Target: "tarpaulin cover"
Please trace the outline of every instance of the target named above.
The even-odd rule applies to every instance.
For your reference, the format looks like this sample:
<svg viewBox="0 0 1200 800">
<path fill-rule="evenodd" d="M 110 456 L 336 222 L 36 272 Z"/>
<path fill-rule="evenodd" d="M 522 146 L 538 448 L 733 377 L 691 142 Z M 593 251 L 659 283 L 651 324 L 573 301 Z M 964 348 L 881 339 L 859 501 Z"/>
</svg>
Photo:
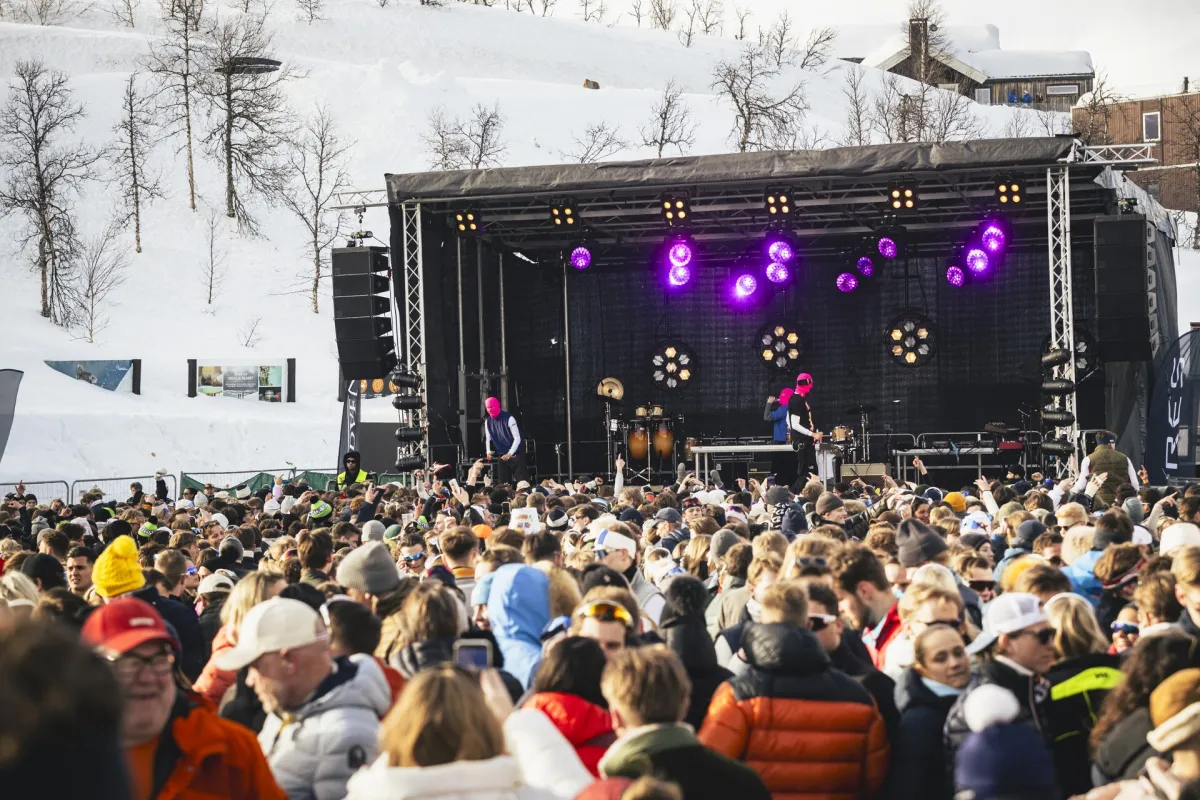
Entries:
<svg viewBox="0 0 1200 800">
<path fill-rule="evenodd" d="M 385 175 L 390 203 L 418 200 L 444 200 L 505 195 L 595 191 L 607 189 L 792 179 L 866 176 L 905 172 L 1049 165 L 1067 159 L 1076 141 L 1066 136 L 937 143 L 904 143 L 807 151 L 779 151 L 668 158 L 628 162 L 537 166 Z"/>
</svg>

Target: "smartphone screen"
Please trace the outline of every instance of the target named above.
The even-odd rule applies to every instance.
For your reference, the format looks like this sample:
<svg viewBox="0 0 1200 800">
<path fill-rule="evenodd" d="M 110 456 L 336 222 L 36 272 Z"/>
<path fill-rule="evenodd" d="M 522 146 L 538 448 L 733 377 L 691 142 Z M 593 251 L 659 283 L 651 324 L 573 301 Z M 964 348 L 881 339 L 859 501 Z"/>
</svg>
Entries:
<svg viewBox="0 0 1200 800">
<path fill-rule="evenodd" d="M 478 671 L 490 668 L 493 662 L 491 641 L 486 640 L 459 640 L 454 643 L 454 664 L 463 669 Z"/>
</svg>

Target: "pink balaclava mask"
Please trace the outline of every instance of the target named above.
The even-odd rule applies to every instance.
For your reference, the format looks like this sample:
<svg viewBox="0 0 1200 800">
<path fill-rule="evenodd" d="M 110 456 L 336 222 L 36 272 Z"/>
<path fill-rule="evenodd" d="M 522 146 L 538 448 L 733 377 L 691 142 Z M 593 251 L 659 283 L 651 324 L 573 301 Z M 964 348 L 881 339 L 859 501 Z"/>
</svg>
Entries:
<svg viewBox="0 0 1200 800">
<path fill-rule="evenodd" d="M 811 375 L 807 373 L 802 373 L 797 376 L 795 392 L 802 397 L 806 397 L 811 391 L 813 387 L 813 379 Z"/>
<path fill-rule="evenodd" d="M 794 390 L 790 388 L 786 388 L 780 391 L 778 398 L 780 405 L 786 406 L 790 398 L 793 394 Z"/>
<path fill-rule="evenodd" d="M 488 397 L 485 402 L 485 405 L 487 412 L 491 418 L 497 418 L 501 412 L 501 405 L 499 400 L 495 397 Z"/>
</svg>

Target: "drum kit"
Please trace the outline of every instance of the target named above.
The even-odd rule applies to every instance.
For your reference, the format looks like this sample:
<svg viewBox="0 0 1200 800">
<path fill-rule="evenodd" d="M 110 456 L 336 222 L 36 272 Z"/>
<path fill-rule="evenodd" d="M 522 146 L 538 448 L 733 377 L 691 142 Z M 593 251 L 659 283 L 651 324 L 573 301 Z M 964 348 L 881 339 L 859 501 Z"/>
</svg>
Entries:
<svg viewBox="0 0 1200 800">
<path fill-rule="evenodd" d="M 878 408 L 872 405 L 862 404 L 845 410 L 845 414 L 853 417 L 858 416 L 858 428 L 843 424 L 836 425 L 825 439 L 831 445 L 843 461 L 852 461 L 857 459 L 862 463 L 869 461 L 869 415 L 877 412 Z"/>
<path fill-rule="evenodd" d="M 605 401 L 605 423 L 610 471 L 612 473 L 614 448 L 618 449 L 624 448 L 630 468 L 629 479 L 639 477 L 649 482 L 654 474 L 651 465 L 656 458 L 660 472 L 664 466 L 673 472 L 675 465 L 675 429 L 681 420 L 677 415 L 669 414 L 661 405 L 639 405 L 634 410 L 633 419 L 626 421 L 614 417 L 612 404 L 624 400 L 624 388 L 620 381 L 614 378 L 604 378 L 596 388 L 596 393 Z M 689 446 L 696 442 L 688 439 Z"/>
</svg>

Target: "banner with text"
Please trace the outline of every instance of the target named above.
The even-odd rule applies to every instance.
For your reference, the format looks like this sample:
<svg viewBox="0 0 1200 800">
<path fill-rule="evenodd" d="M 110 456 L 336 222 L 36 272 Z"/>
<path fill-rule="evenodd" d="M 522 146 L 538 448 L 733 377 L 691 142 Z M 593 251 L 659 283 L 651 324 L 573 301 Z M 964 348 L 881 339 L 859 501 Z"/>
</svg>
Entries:
<svg viewBox="0 0 1200 800">
<path fill-rule="evenodd" d="M 283 403 L 286 392 L 287 369 L 284 361 L 267 364 L 207 364 L 197 360 L 196 371 L 197 394 L 208 396 L 218 396 L 275 403 Z"/>
<path fill-rule="evenodd" d="M 1195 478 L 1197 462 L 1196 437 L 1200 422 L 1200 329 L 1191 329 L 1172 342 L 1161 352 L 1155 368 L 1155 385 L 1151 396 L 1147 425 L 1146 465 L 1151 483 L 1160 484 L 1179 479 Z"/>
</svg>

